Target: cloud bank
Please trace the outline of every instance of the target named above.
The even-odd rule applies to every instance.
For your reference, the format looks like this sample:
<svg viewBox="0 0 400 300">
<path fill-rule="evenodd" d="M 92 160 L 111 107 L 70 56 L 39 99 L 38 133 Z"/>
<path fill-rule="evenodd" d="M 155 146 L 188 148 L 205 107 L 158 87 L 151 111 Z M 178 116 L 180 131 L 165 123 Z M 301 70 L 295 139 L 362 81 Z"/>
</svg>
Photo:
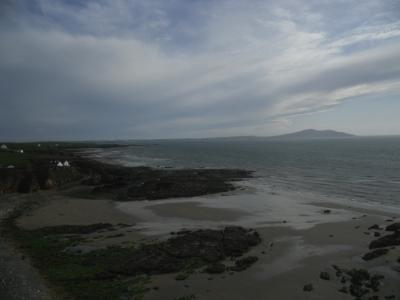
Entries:
<svg viewBox="0 0 400 300">
<path fill-rule="evenodd" d="M 10 1 L 2 4 L 0 30 L 0 139 L 92 139 L 194 137 L 252 134 L 265 135 L 283 132 L 294 117 L 330 110 L 350 99 L 375 94 L 381 95 L 400 94 L 400 6 L 397 1 L 260 1 L 185 1 L 181 0 L 153 1 L 60 1 L 36 0 L 32 1 Z"/>
</svg>

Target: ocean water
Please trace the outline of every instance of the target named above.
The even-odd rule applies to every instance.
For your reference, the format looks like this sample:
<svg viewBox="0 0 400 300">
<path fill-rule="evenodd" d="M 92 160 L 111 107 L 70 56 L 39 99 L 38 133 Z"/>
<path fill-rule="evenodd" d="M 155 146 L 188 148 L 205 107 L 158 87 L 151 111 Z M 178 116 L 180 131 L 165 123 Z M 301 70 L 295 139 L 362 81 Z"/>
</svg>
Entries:
<svg viewBox="0 0 400 300">
<path fill-rule="evenodd" d="M 160 168 L 240 168 L 254 171 L 258 181 L 284 189 L 297 191 L 316 192 L 326 196 L 330 195 L 348 200 L 393 206 L 400 206 L 400 137 L 364 137 L 357 138 L 326 140 L 307 140 L 285 141 L 260 139 L 240 140 L 218 139 L 183 140 L 159 140 L 131 142 L 132 146 L 122 148 L 100 149 L 92 154 L 101 159 L 129 166 L 137 166 L 142 165 Z"/>
</svg>

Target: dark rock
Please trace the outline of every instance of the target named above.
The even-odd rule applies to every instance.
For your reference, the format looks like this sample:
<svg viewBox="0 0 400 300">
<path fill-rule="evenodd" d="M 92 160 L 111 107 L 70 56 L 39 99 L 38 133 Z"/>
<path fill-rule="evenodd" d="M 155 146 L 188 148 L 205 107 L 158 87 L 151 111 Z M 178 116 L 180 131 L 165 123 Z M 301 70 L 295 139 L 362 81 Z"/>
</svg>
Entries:
<svg viewBox="0 0 400 300">
<path fill-rule="evenodd" d="M 338 290 L 339 292 L 343 293 L 348 294 L 348 288 L 345 286 L 344 286 Z"/>
<path fill-rule="evenodd" d="M 369 290 L 364 288 L 360 285 L 358 285 L 352 284 L 350 287 L 350 294 L 353 296 L 360 298 L 369 293 Z"/>
<path fill-rule="evenodd" d="M 367 229 L 369 230 L 380 230 L 380 229 L 379 225 L 375 224 L 373 225 L 372 226 Z"/>
<path fill-rule="evenodd" d="M 226 266 L 224 264 L 220 263 L 214 263 L 216 264 L 209 265 L 205 270 L 206 273 L 213 274 L 217 274 L 224 273 L 226 269 Z"/>
<path fill-rule="evenodd" d="M 379 291 L 379 287 L 381 284 L 381 280 L 385 278 L 384 277 L 380 275 L 374 275 L 370 278 L 369 282 L 366 283 L 366 287 L 370 288 L 375 292 Z"/>
<path fill-rule="evenodd" d="M 246 229 L 239 227 L 226 227 L 223 233 L 223 247 L 226 255 L 230 256 L 235 257 L 243 255 L 249 248 L 258 245 L 261 241 L 259 234 L 255 231 L 247 231 Z"/>
<path fill-rule="evenodd" d="M 230 269 L 237 272 L 242 271 L 248 268 L 252 265 L 257 261 L 258 261 L 258 257 L 254 256 L 249 256 L 242 258 L 235 261 L 235 266 L 231 267 Z"/>
<path fill-rule="evenodd" d="M 380 248 L 382 249 L 377 249 L 369 252 L 365 254 L 362 258 L 363 260 L 368 261 L 384 255 L 388 253 L 389 250 L 385 248 Z"/>
<path fill-rule="evenodd" d="M 379 296 L 377 295 L 376 295 L 369 297 L 368 300 L 379 300 Z"/>
<path fill-rule="evenodd" d="M 353 269 L 346 272 L 351 278 L 351 283 L 354 285 L 362 285 L 362 284 L 370 279 L 370 275 L 368 271 L 363 269 Z"/>
<path fill-rule="evenodd" d="M 382 235 L 378 232 L 374 232 L 374 237 L 379 237 Z"/>
<path fill-rule="evenodd" d="M 226 258 L 240 256 L 247 252 L 250 248 L 261 242 L 259 235 L 254 231 L 249 230 L 239 227 L 228 227 L 223 230 L 202 230 L 179 232 L 168 240 L 154 244 L 146 244 L 132 252 L 126 261 L 121 261 L 121 264 L 113 266 L 114 272 L 122 275 L 153 274 L 158 274 L 178 272 L 186 267 L 191 266 L 199 267 L 208 265 L 209 271 L 215 271 L 226 268 L 220 262 Z M 253 258 L 249 257 L 237 261 L 235 267 L 237 270 L 246 268 L 256 261 Z"/>
<path fill-rule="evenodd" d="M 386 227 L 386 231 L 400 231 L 400 222 L 396 223 L 394 223 Z"/>
<path fill-rule="evenodd" d="M 389 299 L 387 300 L 391 299 L 395 299 L 395 295 L 389 295 L 384 297 L 386 298 L 384 299 Z"/>
<path fill-rule="evenodd" d="M 378 239 L 371 242 L 369 246 L 370 249 L 380 248 L 394 246 L 400 245 L 400 232 L 398 231 L 397 231 L 392 234 L 384 236 Z"/>
<path fill-rule="evenodd" d="M 314 288 L 312 284 L 306 284 L 305 286 L 304 284 L 303 291 L 310 292 L 314 290 Z"/>
<path fill-rule="evenodd" d="M 327 210 L 323 210 L 323 214 L 330 214 L 331 212 L 331 210 L 329 209 L 325 209 Z"/>
<path fill-rule="evenodd" d="M 188 278 L 188 274 L 184 273 L 180 273 L 175 276 L 175 280 L 179 281 L 186 280 Z"/>
<path fill-rule="evenodd" d="M 320 278 L 324 280 L 330 280 L 330 276 L 328 272 L 321 272 L 320 274 Z"/>
</svg>

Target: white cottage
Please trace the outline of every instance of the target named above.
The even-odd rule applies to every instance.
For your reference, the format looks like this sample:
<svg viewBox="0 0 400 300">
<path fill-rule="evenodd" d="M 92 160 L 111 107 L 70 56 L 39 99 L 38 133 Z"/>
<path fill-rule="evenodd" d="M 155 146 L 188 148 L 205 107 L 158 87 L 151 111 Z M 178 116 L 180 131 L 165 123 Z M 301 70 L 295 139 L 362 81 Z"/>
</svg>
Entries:
<svg viewBox="0 0 400 300">
<path fill-rule="evenodd" d="M 63 164 L 64 167 L 70 167 L 70 163 L 66 160 Z"/>
<path fill-rule="evenodd" d="M 57 167 L 64 167 L 63 163 L 59 161 L 57 164 Z"/>
<path fill-rule="evenodd" d="M 3 144 L 0 146 L 1 151 L 2 150 L 7 150 L 8 149 L 7 145 Z"/>
</svg>

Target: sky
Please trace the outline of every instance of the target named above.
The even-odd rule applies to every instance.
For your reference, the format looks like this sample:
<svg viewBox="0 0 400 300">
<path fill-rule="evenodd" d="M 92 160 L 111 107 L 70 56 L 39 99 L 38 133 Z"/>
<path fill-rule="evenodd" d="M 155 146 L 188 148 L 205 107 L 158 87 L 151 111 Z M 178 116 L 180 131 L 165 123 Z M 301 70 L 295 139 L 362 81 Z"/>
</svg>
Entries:
<svg viewBox="0 0 400 300">
<path fill-rule="evenodd" d="M 400 135 L 400 1 L 396 0 L 164 0 L 1 0 L 0 5 L 0 140 L 40 140 L 184 138 L 249 135 L 266 136 L 281 134 L 309 128 L 338 130 L 361 135 Z"/>
</svg>

